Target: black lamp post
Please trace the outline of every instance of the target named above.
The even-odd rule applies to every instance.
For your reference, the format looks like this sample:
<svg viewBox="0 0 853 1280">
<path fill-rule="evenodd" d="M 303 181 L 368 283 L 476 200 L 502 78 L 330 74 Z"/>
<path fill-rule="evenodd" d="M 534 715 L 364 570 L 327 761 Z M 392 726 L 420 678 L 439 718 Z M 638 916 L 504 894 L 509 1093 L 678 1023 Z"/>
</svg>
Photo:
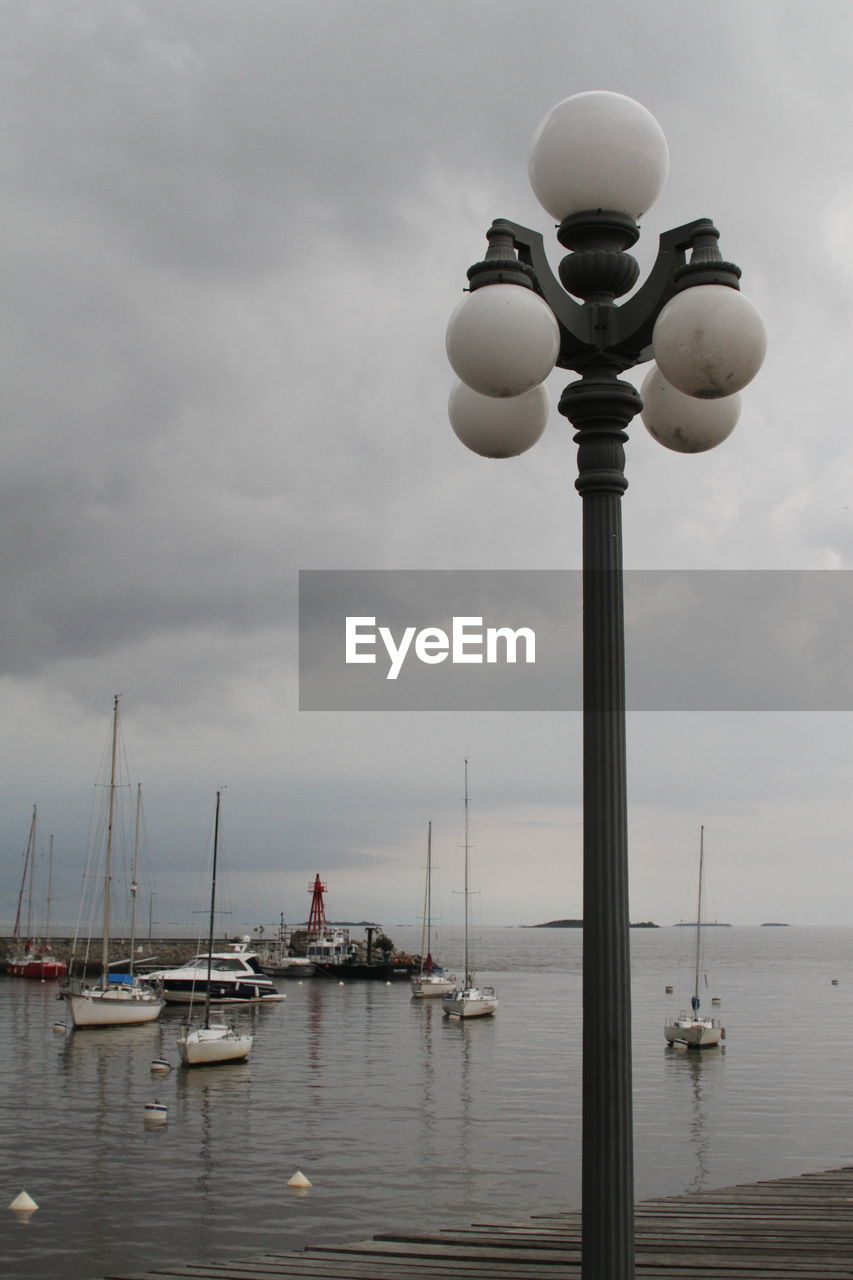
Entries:
<svg viewBox="0 0 853 1280">
<path fill-rule="evenodd" d="M 584 1280 L 630 1280 L 634 1276 L 632 1084 L 621 498 L 627 486 L 624 472 L 626 427 L 640 411 L 650 432 L 668 448 L 699 453 L 727 437 L 738 419 L 739 391 L 759 369 L 765 350 L 764 328 L 754 306 L 738 292 L 739 268 L 722 260 L 713 223 L 703 218 L 661 235 L 658 257 L 644 285 L 622 306 L 615 303 L 636 285 L 640 268 L 627 251 L 639 237 L 636 219 L 655 201 L 667 174 L 667 145 L 657 122 L 641 105 L 621 95 L 594 91 L 566 99 L 545 118 L 534 139 L 530 160 L 531 183 L 544 208 L 560 221 L 556 237 L 569 252 L 559 266 L 559 283 L 547 262 L 541 234 L 501 219 L 492 224 L 486 258 L 469 269 L 470 292 L 451 317 L 447 339 L 448 356 L 461 381 L 450 395 L 450 418 L 457 435 L 474 451 L 493 458 L 517 455 L 539 439 L 549 412 L 543 381 L 555 364 L 582 375 L 564 389 L 558 408 L 576 430 L 579 492 L 583 503 L 583 734 L 584 874 L 582 1270 Z M 643 383 L 642 395 L 619 375 L 654 356 L 656 362 Z"/>
</svg>

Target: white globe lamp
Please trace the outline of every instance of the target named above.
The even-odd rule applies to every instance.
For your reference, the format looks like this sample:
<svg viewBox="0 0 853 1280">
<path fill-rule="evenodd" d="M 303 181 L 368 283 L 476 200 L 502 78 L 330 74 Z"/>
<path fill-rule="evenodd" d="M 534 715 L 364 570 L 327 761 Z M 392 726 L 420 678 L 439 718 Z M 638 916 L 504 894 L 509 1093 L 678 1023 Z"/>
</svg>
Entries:
<svg viewBox="0 0 853 1280">
<path fill-rule="evenodd" d="M 446 336 L 447 355 L 454 372 L 467 385 L 484 396 L 511 397 L 520 395 L 543 381 L 554 368 L 559 350 L 560 337 L 557 321 L 544 299 L 532 290 L 516 284 L 498 283 L 482 286 L 468 294 L 455 309 L 448 324 Z"/>
<path fill-rule="evenodd" d="M 643 423 L 654 439 L 667 448 L 680 453 L 702 453 L 714 448 L 728 438 L 737 423 L 741 408 L 741 397 L 739 392 L 725 398 L 699 399 L 681 392 L 666 380 L 658 367 L 654 364 L 644 379 L 641 389 Z"/>
<path fill-rule="evenodd" d="M 480 394 L 459 381 L 454 386 L 449 396 L 448 411 L 451 425 L 458 438 L 470 449 L 481 456 L 494 459 L 518 456 L 534 445 L 544 432 L 549 412 L 549 399 L 545 386 L 539 385 L 519 396 L 499 398 Z"/>
<path fill-rule="evenodd" d="M 761 315 L 755 305 L 738 290 L 722 284 L 703 284 L 685 288 L 666 303 L 655 323 L 652 341 L 655 360 L 664 376 L 672 385 L 689 396 L 709 399 L 729 396 L 745 387 L 759 371 L 766 353 L 767 339 Z"/>
<path fill-rule="evenodd" d="M 659 196 L 668 174 L 668 149 L 664 133 L 653 115 L 634 99 L 615 92 L 589 91 L 564 99 L 549 112 L 535 132 L 529 155 L 529 177 L 534 193 L 544 209 L 560 222 L 571 214 L 596 210 L 619 212 L 635 219 L 647 211 Z"/>
</svg>

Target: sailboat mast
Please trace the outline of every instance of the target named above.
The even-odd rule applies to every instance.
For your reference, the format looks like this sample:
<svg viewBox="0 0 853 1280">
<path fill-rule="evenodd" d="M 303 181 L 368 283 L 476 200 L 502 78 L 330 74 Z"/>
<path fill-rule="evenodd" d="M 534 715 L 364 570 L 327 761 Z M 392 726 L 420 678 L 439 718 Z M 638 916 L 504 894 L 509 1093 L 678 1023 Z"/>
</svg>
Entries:
<svg viewBox="0 0 853 1280">
<path fill-rule="evenodd" d="M 134 969 L 134 961 L 136 930 L 136 915 L 138 886 L 137 877 L 142 798 L 141 783 L 137 783 L 137 800 L 135 821 L 133 855 L 130 886 L 131 902 L 130 937 L 130 954 L 129 971 L 132 976 Z"/>
<path fill-rule="evenodd" d="M 204 1011 L 204 1028 L 209 1029 L 210 999 L 210 991 L 212 967 L 212 954 L 214 942 L 215 916 L 216 882 L 221 796 L 221 790 L 217 790 L 216 798 L 213 854 L 212 865 L 211 890 L 207 968 L 207 974 Z"/>
<path fill-rule="evenodd" d="M 114 824 L 119 714 L 119 696 L 115 694 L 111 756 L 111 767 L 109 791 L 103 901 L 102 950 L 102 983 L 107 986 L 109 972 L 109 955 L 111 911 L 113 829 Z"/>
<path fill-rule="evenodd" d="M 464 964 L 466 986 L 472 986 L 473 977 L 470 972 L 469 957 L 469 807 L 468 784 L 468 759 L 465 758 L 464 827 Z"/>
<path fill-rule="evenodd" d="M 694 1008 L 699 1009 L 699 996 L 701 957 L 702 894 L 703 890 L 704 854 L 704 824 L 700 828 L 700 849 L 698 895 L 697 905 L 696 930 L 695 976 L 694 987 Z"/>
<path fill-rule="evenodd" d="M 35 867 L 36 841 L 36 806 L 34 805 L 31 829 L 31 843 L 29 853 L 28 907 L 27 914 L 27 933 L 28 947 L 33 938 L 32 923 L 33 882 Z"/>
<path fill-rule="evenodd" d="M 53 845 L 54 837 L 52 833 L 49 838 L 48 874 L 46 908 L 45 935 L 45 945 L 49 946 L 50 942 L 51 926 L 52 891 L 53 869 Z"/>
<path fill-rule="evenodd" d="M 19 936 L 21 914 L 24 891 L 27 884 L 27 880 L 31 859 L 34 853 L 36 816 L 36 806 L 34 805 L 25 854 L 24 868 L 21 881 L 18 898 L 16 916 L 13 934 L 13 938 L 17 940 Z"/>
</svg>

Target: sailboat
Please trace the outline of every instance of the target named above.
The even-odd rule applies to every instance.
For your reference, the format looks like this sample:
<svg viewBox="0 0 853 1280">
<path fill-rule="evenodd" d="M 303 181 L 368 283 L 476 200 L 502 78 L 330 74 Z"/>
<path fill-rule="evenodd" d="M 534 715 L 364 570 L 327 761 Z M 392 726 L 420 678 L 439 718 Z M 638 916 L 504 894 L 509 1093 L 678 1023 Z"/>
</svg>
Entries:
<svg viewBox="0 0 853 1280">
<path fill-rule="evenodd" d="M 442 997 L 442 1011 L 445 1016 L 461 1019 L 488 1016 L 496 1012 L 499 1000 L 493 986 L 477 986 L 472 966 L 469 939 L 469 810 L 468 787 L 468 759 L 465 763 L 464 833 L 464 985 L 457 987 Z"/>
<path fill-rule="evenodd" d="M 665 1038 L 669 1044 L 683 1046 L 689 1049 L 702 1049 L 718 1046 L 725 1033 L 718 1018 L 705 1016 L 700 1013 L 701 942 L 704 865 L 704 825 L 700 829 L 699 879 L 696 924 L 694 985 L 690 1011 L 681 1011 L 675 1021 L 665 1024 Z"/>
<path fill-rule="evenodd" d="M 32 935 L 33 885 L 35 869 L 37 808 L 34 804 L 29 832 L 10 953 L 6 970 L 9 975 L 44 980 L 64 977 L 67 969 L 66 962 L 53 953 L 50 943 L 50 917 L 53 839 L 51 835 L 48 880 L 47 915 L 44 941 L 35 940 Z M 21 942 L 20 926 L 24 894 L 27 890 L 27 918 L 26 941 Z"/>
<path fill-rule="evenodd" d="M 410 977 L 410 982 L 413 998 L 442 997 L 456 988 L 456 976 L 447 973 L 435 965 L 431 952 L 431 875 L 432 871 L 431 848 L 431 821 L 428 825 L 427 858 L 423 924 L 421 946 L 421 957 L 419 971 Z"/>
<path fill-rule="evenodd" d="M 128 973 L 116 973 L 111 970 L 109 959 L 111 924 L 113 856 L 119 734 L 119 699 L 116 694 L 114 702 L 111 747 L 111 757 L 106 826 L 106 843 L 103 874 L 102 950 L 100 978 L 91 986 L 85 979 L 70 979 L 62 992 L 75 1028 L 87 1028 L 134 1025 L 151 1022 L 158 1017 L 164 1005 L 162 997 L 152 986 L 141 983 L 133 973 L 132 954 Z"/>
<path fill-rule="evenodd" d="M 207 1065 L 244 1060 L 250 1052 L 253 1042 L 253 1035 L 239 1032 L 227 1022 L 221 1013 L 211 1014 L 211 970 L 213 959 L 215 920 L 216 880 L 219 838 L 221 795 L 221 789 L 216 796 L 209 927 L 209 941 L 207 957 L 207 970 L 204 999 L 204 1016 L 201 1025 L 194 1027 L 187 1021 L 178 1032 L 177 1043 L 182 1063 L 187 1066 Z"/>
</svg>

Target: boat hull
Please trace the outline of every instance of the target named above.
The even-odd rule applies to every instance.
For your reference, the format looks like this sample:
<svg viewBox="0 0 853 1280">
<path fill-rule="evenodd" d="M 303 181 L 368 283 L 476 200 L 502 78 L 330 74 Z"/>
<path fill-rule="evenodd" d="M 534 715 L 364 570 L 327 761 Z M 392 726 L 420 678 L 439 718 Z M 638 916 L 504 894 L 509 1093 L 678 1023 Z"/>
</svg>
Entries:
<svg viewBox="0 0 853 1280">
<path fill-rule="evenodd" d="M 249 1034 L 241 1034 L 228 1027 L 198 1027 L 178 1036 L 178 1048 L 182 1063 L 187 1066 L 197 1066 L 214 1065 L 221 1063 L 243 1061 L 248 1057 L 253 1041 L 253 1036 Z"/>
<path fill-rule="evenodd" d="M 694 1018 L 687 1016 L 665 1025 L 665 1037 L 668 1043 L 692 1049 L 701 1049 L 717 1047 L 723 1038 L 724 1032 L 718 1020 L 714 1018 Z"/>
<path fill-rule="evenodd" d="M 224 983 L 212 981 L 210 991 L 210 1002 L 218 1004 L 244 1004 L 283 1000 L 283 996 L 269 984 L 253 982 Z M 198 1004 L 204 1001 L 206 994 L 207 980 L 195 981 L 178 979 L 174 980 L 164 979 L 162 983 L 162 994 L 165 1001 L 170 1004 Z"/>
<path fill-rule="evenodd" d="M 445 1016 L 462 1020 L 466 1019 L 490 1016 L 497 1011 L 498 999 L 494 989 L 490 987 L 468 988 L 445 995 L 442 1000 L 442 1011 Z"/>
<path fill-rule="evenodd" d="M 414 967 L 408 964 L 352 962 L 339 964 L 315 964 L 314 969 L 316 976 L 334 978 L 340 980 L 376 980 L 388 982 L 408 980 Z"/>
<path fill-rule="evenodd" d="M 457 982 L 454 975 L 442 975 L 434 973 L 428 974 L 412 975 L 410 982 L 413 998 L 419 999 L 430 998 L 440 998 L 452 993 L 457 988 Z"/>
<path fill-rule="evenodd" d="M 64 978 L 67 973 L 67 965 L 65 961 L 46 956 L 39 958 L 35 957 L 13 958 L 7 962 L 6 973 L 11 976 L 40 980 L 53 980 Z"/>
<path fill-rule="evenodd" d="M 65 995 L 73 1025 L 82 1028 L 135 1025 L 154 1021 L 163 1009 L 163 1001 L 155 993 L 142 988 L 123 985 L 104 988 L 86 988 Z"/>
</svg>

